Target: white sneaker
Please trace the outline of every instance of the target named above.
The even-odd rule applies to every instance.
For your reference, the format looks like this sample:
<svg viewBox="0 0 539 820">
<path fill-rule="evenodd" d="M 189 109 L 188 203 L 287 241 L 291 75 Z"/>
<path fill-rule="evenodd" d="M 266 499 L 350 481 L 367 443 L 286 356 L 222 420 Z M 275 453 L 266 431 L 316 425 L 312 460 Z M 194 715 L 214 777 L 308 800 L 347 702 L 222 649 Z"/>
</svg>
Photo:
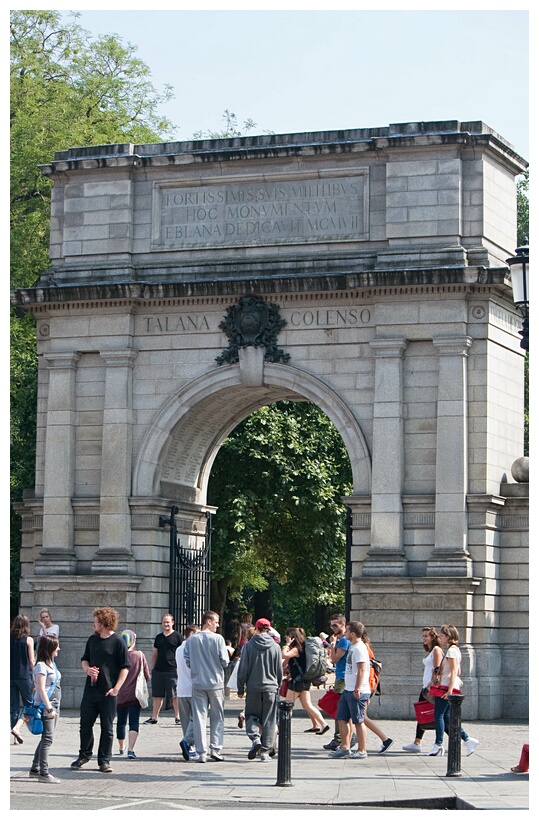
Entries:
<svg viewBox="0 0 539 820">
<path fill-rule="evenodd" d="M 472 754 L 479 743 L 480 742 L 476 739 L 471 737 L 470 736 L 466 742 L 465 740 L 465 744 L 467 748 L 469 757 Z"/>
<path fill-rule="evenodd" d="M 426 756 L 439 756 L 443 757 L 445 753 L 443 746 L 439 746 L 435 744 L 434 745 L 432 749 Z"/>
<path fill-rule="evenodd" d="M 421 752 L 421 746 L 414 743 L 410 743 L 402 746 L 403 750 L 408 752 L 419 753 Z"/>
<path fill-rule="evenodd" d="M 263 762 L 269 762 L 270 758 L 268 753 L 266 752 L 262 752 L 260 755 L 260 761 Z"/>
<path fill-rule="evenodd" d="M 198 757 L 198 758 L 197 762 L 201 763 L 205 763 L 207 762 L 207 758 L 206 754 L 200 754 Z"/>
</svg>

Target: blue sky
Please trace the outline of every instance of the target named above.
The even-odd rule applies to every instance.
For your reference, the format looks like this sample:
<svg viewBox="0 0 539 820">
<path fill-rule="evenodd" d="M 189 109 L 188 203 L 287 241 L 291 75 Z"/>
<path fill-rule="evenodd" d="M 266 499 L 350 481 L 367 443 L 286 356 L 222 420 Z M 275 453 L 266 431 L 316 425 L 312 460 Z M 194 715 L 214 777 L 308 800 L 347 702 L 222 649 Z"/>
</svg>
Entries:
<svg viewBox="0 0 539 820">
<path fill-rule="evenodd" d="M 385 126 L 394 122 L 441 120 L 482 120 L 511 142 L 522 156 L 529 159 L 528 114 L 528 13 L 525 6 L 509 11 L 476 4 L 472 12 L 453 4 L 451 10 L 407 9 L 404 3 L 379 11 L 367 10 L 359 3 L 342 3 L 342 10 L 314 9 L 302 4 L 270 4 L 238 3 L 234 5 L 198 2 L 196 11 L 176 2 L 174 9 L 140 10 L 133 4 L 116 3 L 116 10 L 81 10 L 79 24 L 94 36 L 112 33 L 138 46 L 138 56 L 151 68 L 154 85 L 161 89 L 166 83 L 174 87 L 175 99 L 161 109 L 176 126 L 175 138 L 190 139 L 196 130 L 219 130 L 224 109 L 232 110 L 241 122 L 250 117 L 258 124 L 254 134 L 268 130 L 276 133 Z"/>
</svg>

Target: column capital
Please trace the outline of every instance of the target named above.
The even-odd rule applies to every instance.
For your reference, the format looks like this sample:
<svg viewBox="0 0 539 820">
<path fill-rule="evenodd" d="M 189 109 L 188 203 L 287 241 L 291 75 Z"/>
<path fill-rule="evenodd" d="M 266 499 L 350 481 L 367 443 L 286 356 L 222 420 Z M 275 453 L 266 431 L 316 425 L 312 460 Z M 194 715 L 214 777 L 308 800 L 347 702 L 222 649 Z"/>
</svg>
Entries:
<svg viewBox="0 0 539 820">
<path fill-rule="evenodd" d="M 80 352 L 71 351 L 69 352 L 47 353 L 43 355 L 44 360 L 48 362 L 49 369 L 75 369 L 78 361 L 80 358 Z"/>
<path fill-rule="evenodd" d="M 468 350 L 472 344 L 472 337 L 464 336 L 434 337 L 432 340 L 434 346 L 438 348 L 439 355 L 452 356 L 468 356 Z"/>
<path fill-rule="evenodd" d="M 375 358 L 389 357 L 387 358 L 402 357 L 409 341 L 403 337 L 399 338 L 384 338 L 374 339 L 369 342 L 369 345 L 373 350 Z"/>
<path fill-rule="evenodd" d="M 105 350 L 99 351 L 99 355 L 105 360 L 107 366 L 126 367 L 133 367 L 139 350 L 134 350 L 130 347 L 125 349 Z"/>
</svg>

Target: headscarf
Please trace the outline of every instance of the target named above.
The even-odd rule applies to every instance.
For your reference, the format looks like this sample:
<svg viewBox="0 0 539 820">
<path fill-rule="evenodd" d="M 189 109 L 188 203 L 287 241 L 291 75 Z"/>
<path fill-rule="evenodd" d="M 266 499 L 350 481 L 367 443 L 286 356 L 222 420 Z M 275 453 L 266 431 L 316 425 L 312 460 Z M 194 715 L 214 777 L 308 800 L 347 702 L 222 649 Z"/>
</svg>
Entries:
<svg viewBox="0 0 539 820">
<path fill-rule="evenodd" d="M 133 648 L 135 644 L 136 640 L 136 633 L 129 629 L 125 629 L 127 630 L 122 631 L 121 636 L 125 642 L 127 646 L 128 650 Z"/>
</svg>

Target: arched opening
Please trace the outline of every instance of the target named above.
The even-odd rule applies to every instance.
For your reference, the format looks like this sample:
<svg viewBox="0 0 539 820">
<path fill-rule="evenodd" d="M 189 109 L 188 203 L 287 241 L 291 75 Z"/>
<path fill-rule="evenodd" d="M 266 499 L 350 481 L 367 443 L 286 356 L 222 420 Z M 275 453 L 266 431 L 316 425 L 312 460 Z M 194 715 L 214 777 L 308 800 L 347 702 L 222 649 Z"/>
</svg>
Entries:
<svg viewBox="0 0 539 820">
<path fill-rule="evenodd" d="M 212 607 L 220 612 L 226 630 L 233 638 L 234 626 L 246 612 L 256 617 L 267 617 L 284 630 L 288 626 L 301 625 L 311 633 L 326 629 L 330 611 L 344 611 L 346 584 L 346 508 L 341 499 L 352 491 L 352 469 L 343 440 L 333 423 L 314 403 L 281 401 L 263 407 L 242 421 L 224 441 L 214 461 L 208 487 L 208 503 L 218 508 L 213 521 L 212 561 Z"/>
<path fill-rule="evenodd" d="M 179 393 L 170 397 L 158 413 L 140 446 L 134 469 L 133 496 L 140 498 L 157 498 L 178 506 L 181 525 L 187 524 L 184 533 L 190 532 L 189 519 L 200 521 L 203 508 L 215 500 L 208 497 L 208 486 L 214 462 L 228 437 L 236 428 L 262 408 L 284 402 L 295 407 L 311 407 L 332 431 L 331 436 L 340 441 L 340 449 L 347 464 L 346 477 L 336 495 L 350 494 L 350 483 L 353 496 L 369 498 L 371 485 L 371 460 L 362 431 L 355 417 L 342 399 L 319 379 L 289 365 L 265 364 L 263 386 L 254 387 L 243 384 L 239 365 L 215 369 L 190 383 Z M 343 506 L 340 500 L 340 514 L 335 519 L 341 540 L 344 533 Z M 254 593 L 262 593 L 259 575 L 251 585 Z M 330 572 L 332 567 L 322 564 L 320 573 Z M 342 564 L 343 550 L 339 554 Z"/>
</svg>

